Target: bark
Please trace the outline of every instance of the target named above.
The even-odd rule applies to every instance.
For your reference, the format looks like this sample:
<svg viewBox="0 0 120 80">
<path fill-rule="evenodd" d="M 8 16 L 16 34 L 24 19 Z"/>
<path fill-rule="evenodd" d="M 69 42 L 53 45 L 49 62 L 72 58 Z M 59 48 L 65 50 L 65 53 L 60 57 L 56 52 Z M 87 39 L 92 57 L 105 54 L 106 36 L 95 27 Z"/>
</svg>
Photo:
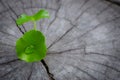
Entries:
<svg viewBox="0 0 120 80">
<path fill-rule="evenodd" d="M 0 80 L 120 80 L 120 9 L 119 0 L 0 0 Z M 31 15 L 38 11 L 38 10 L 43 8 L 48 10 L 50 14 L 51 18 L 42 20 L 37 22 L 37 29 L 44 33 L 46 37 L 46 41 L 48 49 L 47 55 L 45 59 L 41 61 L 33 63 L 27 63 L 18 59 L 16 55 L 15 48 L 15 44 L 16 40 L 20 37 L 27 31 L 33 28 L 33 23 L 27 23 L 19 27 L 16 25 L 15 20 L 19 17 L 21 13 L 25 13 Z"/>
</svg>

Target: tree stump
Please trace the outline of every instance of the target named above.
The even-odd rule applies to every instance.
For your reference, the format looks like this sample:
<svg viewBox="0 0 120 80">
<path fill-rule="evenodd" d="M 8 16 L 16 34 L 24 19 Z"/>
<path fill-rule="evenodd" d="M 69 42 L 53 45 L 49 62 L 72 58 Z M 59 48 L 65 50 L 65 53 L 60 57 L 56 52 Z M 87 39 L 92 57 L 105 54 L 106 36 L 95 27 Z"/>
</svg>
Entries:
<svg viewBox="0 0 120 80">
<path fill-rule="evenodd" d="M 120 80 L 120 7 L 119 0 L 0 0 L 0 80 Z M 22 12 L 29 15 L 36 13 L 40 9 L 45 9 L 49 11 L 51 18 L 42 20 L 37 22 L 37 29 L 43 32 L 46 37 L 46 41 L 48 50 L 47 55 L 45 59 L 41 61 L 32 63 L 27 63 L 18 59 L 16 55 L 15 48 L 15 44 L 16 40 L 22 36 L 25 32 L 33 28 L 33 23 L 27 23 L 20 27 L 16 26 L 15 20 L 19 17 Z"/>
</svg>

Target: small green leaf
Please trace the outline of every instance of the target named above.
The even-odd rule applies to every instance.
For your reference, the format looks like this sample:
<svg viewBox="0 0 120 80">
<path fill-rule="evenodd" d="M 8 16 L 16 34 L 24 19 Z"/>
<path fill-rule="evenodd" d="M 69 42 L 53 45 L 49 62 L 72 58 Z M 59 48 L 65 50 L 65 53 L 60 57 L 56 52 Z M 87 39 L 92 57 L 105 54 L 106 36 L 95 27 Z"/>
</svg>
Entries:
<svg viewBox="0 0 120 80">
<path fill-rule="evenodd" d="M 41 60 L 46 56 L 47 48 L 46 49 L 45 39 L 44 35 L 39 31 L 35 30 L 29 30 L 31 31 L 26 32 L 21 38 L 17 40 L 16 45 L 16 50 L 18 58 L 27 62 L 33 62 Z"/>
<path fill-rule="evenodd" d="M 34 20 L 36 21 L 43 18 L 49 18 L 50 17 L 48 11 L 43 9 L 41 9 L 41 10 L 37 12 L 37 13 L 33 15 Z"/>
<path fill-rule="evenodd" d="M 43 18 L 49 18 L 49 14 L 48 11 L 42 9 L 42 10 L 39 11 L 33 15 L 29 16 L 30 15 L 23 14 L 16 20 L 16 24 L 20 26 L 21 25 L 22 25 L 27 22 L 32 21 L 34 24 L 34 30 L 31 30 L 25 33 L 21 38 L 16 41 L 16 51 L 18 58 L 27 62 L 33 62 L 41 60 L 46 56 L 47 49 L 46 47 L 45 38 L 43 34 L 39 31 L 36 30 L 36 24 L 35 20 L 36 21 Z"/>
<path fill-rule="evenodd" d="M 16 21 L 17 25 L 19 25 L 19 26 L 25 23 L 30 21 L 31 19 L 32 21 L 32 17 L 25 14 L 22 14 Z"/>
</svg>

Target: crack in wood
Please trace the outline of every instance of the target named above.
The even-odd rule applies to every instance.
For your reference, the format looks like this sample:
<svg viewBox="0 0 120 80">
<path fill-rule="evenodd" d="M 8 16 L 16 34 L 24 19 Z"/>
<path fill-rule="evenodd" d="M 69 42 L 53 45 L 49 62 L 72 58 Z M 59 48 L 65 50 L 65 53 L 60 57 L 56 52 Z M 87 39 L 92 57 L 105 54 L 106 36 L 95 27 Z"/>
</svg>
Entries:
<svg viewBox="0 0 120 80">
<path fill-rule="evenodd" d="M 99 80 L 96 78 L 92 75 L 86 71 L 82 69 L 77 66 L 74 66 L 74 67 L 87 75 L 93 79 L 91 80 Z"/>
<path fill-rule="evenodd" d="M 70 49 L 58 52 L 54 51 L 48 51 L 47 53 L 48 55 L 53 54 L 51 55 L 56 54 L 61 54 L 67 52 L 79 50 L 84 49 L 85 48 L 73 48 L 75 49 Z"/>
<path fill-rule="evenodd" d="M 11 8 L 11 6 L 7 3 L 8 6 L 10 10 L 14 13 L 17 18 L 19 17 L 15 11 Z M 24 30 L 25 32 L 26 30 L 23 24 L 22 26 Z M 18 25 L 17 26 L 18 28 Z"/>
<path fill-rule="evenodd" d="M 9 9 L 7 10 L 11 9 L 9 10 L 12 11 L 17 18 L 19 17 L 17 14 L 7 2 L 7 4 Z M 22 24 L 22 26 L 25 32 L 27 30 L 25 28 Z M 15 22 L 17 21 L 15 20 L 14 20 Z M 19 26 L 17 25 L 16 23 L 17 27 Z M 4 4 L 3 1 L 2 3 Z M 6 7 L 5 4 L 4 6 Z M 10 16 L 12 16 L 11 14 Z M 20 31 L 21 31 L 21 30 L 20 29 Z M 22 32 L 23 32 L 23 31 L 22 30 Z"/>
<path fill-rule="evenodd" d="M 19 30 L 23 35 L 24 33 L 20 27 L 16 24 L 16 20 L 11 16 L 11 17 Z"/>
<path fill-rule="evenodd" d="M 80 58 L 80 61 L 93 63 L 96 64 L 100 65 L 113 70 L 119 73 L 120 73 L 120 70 L 114 67 L 110 66 L 105 63 L 101 63 L 96 61 L 91 60 L 87 60 L 83 59 Z M 73 67 L 78 68 L 76 67 L 80 68 L 78 66 L 72 65 Z M 70 65 L 72 64 L 67 64 L 67 63 L 65 64 Z M 107 78 L 110 78 L 108 75 Z M 86 66 L 85 66 L 83 67 L 88 67 Z M 87 73 L 86 70 L 85 73 Z M 95 80 L 97 80 L 96 77 Z M 102 74 L 104 74 L 103 72 Z M 81 70 L 80 69 L 80 71 L 81 71 Z M 83 72 L 84 72 L 84 71 L 83 70 Z M 99 72 L 99 71 L 98 70 L 98 72 Z M 93 77 L 93 76 L 92 75 L 92 77 Z"/>
<path fill-rule="evenodd" d="M 104 0 L 106 1 L 116 5 L 120 7 L 120 1 L 114 0 Z"/>
<path fill-rule="evenodd" d="M 17 16 L 14 10 L 10 7 L 8 3 L 7 2 L 8 7 L 10 10 L 11 11 Z M 20 27 L 18 27 L 17 23 L 16 25 L 22 34 L 24 34 L 24 33 Z M 3 1 L 1 0 L 0 1 L 0 3 L 6 8 L 7 8 Z M 12 16 L 11 14 L 10 16 L 13 20 L 16 24 L 16 21 Z"/>
<path fill-rule="evenodd" d="M 0 63 L 0 65 L 3 65 L 7 64 L 18 61 L 20 59 L 15 59 L 2 63 Z"/>
<path fill-rule="evenodd" d="M 91 8 L 92 7 L 88 7 L 88 8 L 78 15 L 78 16 L 75 20 L 75 21 L 79 19 L 82 14 L 87 10 Z M 82 5 L 79 10 L 81 10 L 84 6 L 89 0 L 86 0 Z"/>
<path fill-rule="evenodd" d="M 56 9 L 55 17 L 49 24 L 47 30 L 48 30 L 53 23 L 54 23 L 57 18 L 57 15 L 60 9 L 62 4 L 59 2 L 59 6 L 57 10 Z"/>
<path fill-rule="evenodd" d="M 89 62 L 100 65 L 105 66 L 105 67 L 113 70 L 120 73 L 120 70 L 114 67 L 110 66 L 106 64 L 101 63 L 96 61 L 90 60 L 84 60 L 85 62 Z"/>
<path fill-rule="evenodd" d="M 67 33 L 71 31 L 73 29 L 69 29 L 71 30 L 69 31 L 70 30 L 66 31 L 66 33 L 61 36 L 58 40 L 56 39 L 49 47 L 48 45 L 48 49 L 51 47 L 63 38 Z M 96 4 L 92 5 L 93 6 L 89 7 L 80 14 L 75 20 L 75 21 L 78 20 L 83 13 L 95 5 Z M 74 25 L 69 19 L 63 18 L 68 21 L 69 21 L 71 25 L 76 26 L 78 25 Z M 80 9 L 85 5 L 88 1 L 85 1 L 81 8 Z M 106 9 L 101 12 L 103 12 L 107 9 L 108 9 L 110 5 L 109 5 L 105 8 Z M 98 15 L 100 15 L 99 13 Z M 56 17 L 57 17 L 57 16 L 56 15 Z"/>
<path fill-rule="evenodd" d="M 18 19 L 19 16 L 17 14 L 7 2 L 8 7 L 10 10 L 10 12 L 11 10 Z M 22 26 L 25 32 L 27 30 L 25 28 L 22 24 Z M 16 20 L 14 18 L 15 24 L 16 22 Z M 19 26 L 17 24 L 16 23 L 17 26 L 18 28 Z M 12 15 L 11 14 L 11 16 L 12 16 Z M 12 17 L 12 19 L 13 19 L 13 18 Z M 23 34 L 23 31 L 22 32 Z"/>
<path fill-rule="evenodd" d="M 66 18 L 64 18 L 65 20 L 69 22 L 72 26 L 72 27 L 65 32 L 60 38 L 55 40 L 49 47 L 48 45 L 48 49 L 58 42 L 66 35 L 73 29 L 74 29 L 74 27 L 78 26 L 74 24 L 71 22 L 72 21 Z"/>
<path fill-rule="evenodd" d="M 85 48 L 77 48 L 73 49 L 70 49 L 58 52 L 53 51 L 49 52 L 48 51 L 48 55 L 53 54 L 51 55 L 56 54 L 62 54 L 68 52 L 77 50 L 84 49 L 84 52 L 86 56 L 89 55 L 98 55 L 108 57 L 110 57 L 120 61 L 120 58 L 116 56 L 112 55 L 99 53 L 91 52 L 86 52 Z"/>
<path fill-rule="evenodd" d="M 99 71 L 94 69 L 87 66 L 84 66 L 87 68 L 91 70 L 100 74 L 104 76 L 104 75 L 106 76 L 104 77 L 110 80 L 111 78 L 110 77 L 106 75 L 105 74 L 105 73 Z"/>
<path fill-rule="evenodd" d="M 44 60 L 41 60 L 41 62 L 45 68 L 50 79 L 51 80 L 55 80 L 55 78 L 54 78 L 52 73 L 50 73 L 49 68 L 47 64 Z"/>
<path fill-rule="evenodd" d="M 76 38 L 76 39 L 80 39 L 79 40 L 92 31 L 104 24 L 104 25 L 111 22 L 119 19 L 120 17 L 119 15 L 118 17 L 116 17 L 110 20 L 108 20 L 104 22 L 100 23 L 94 27 L 82 34 L 80 37 Z M 73 40 L 69 42 L 67 43 L 69 43 L 73 41 L 75 40 Z"/>
<path fill-rule="evenodd" d="M 102 63 L 95 61 L 91 60 L 87 60 L 83 59 L 80 58 L 81 61 L 86 62 L 90 62 L 91 63 L 100 65 L 113 70 L 119 73 L 120 73 L 120 70 L 112 66 L 105 64 L 107 63 Z M 77 69 L 77 66 L 76 67 Z"/>
<path fill-rule="evenodd" d="M 4 78 L 5 77 L 16 70 L 18 68 L 19 68 L 21 67 L 17 67 L 15 68 L 1 76 L 0 77 L 0 78 Z"/>
<path fill-rule="evenodd" d="M 96 16 L 99 16 L 100 15 L 105 11 L 110 8 L 111 4 L 111 3 L 106 6 L 108 7 L 106 7 L 98 13 L 97 14 Z"/>
<path fill-rule="evenodd" d="M 95 3 L 91 6 L 82 11 L 83 12 L 79 14 L 79 15 L 75 20 L 76 22 L 79 18 L 80 20 L 80 18 L 86 11 L 95 6 L 95 5 L 99 2 Z M 85 6 L 84 5 L 90 0 L 86 1 L 85 2 L 80 9 L 81 9 Z M 106 9 L 100 12 L 102 12 L 106 10 L 110 5 L 107 5 L 109 6 L 105 8 Z M 102 13 L 98 13 L 97 16 L 101 14 Z"/>
<path fill-rule="evenodd" d="M 88 70 L 85 71 L 85 70 L 81 69 L 79 66 L 76 65 L 73 65 L 73 64 L 68 64 L 67 62 L 66 65 L 70 65 L 71 66 L 71 65 L 82 72 L 88 75 L 88 76 L 90 76 L 92 79 L 94 79 L 94 80 L 99 80 L 89 73 Z M 84 65 L 82 65 L 84 68 L 100 73 L 101 75 L 105 75 L 105 78 L 107 78 L 107 79 L 111 80 L 111 77 L 108 76 L 108 75 L 105 75 L 106 73 L 103 72 L 100 72 L 100 71 L 96 70 L 94 68 L 90 68 L 90 67 Z M 91 63 L 95 63 L 104 66 L 108 69 L 109 68 L 112 69 L 113 67 L 111 68 L 111 66 L 108 67 L 108 65 L 106 65 L 106 62 L 105 65 L 103 63 L 100 63 L 95 61 L 91 61 L 91 60 L 84 60 L 84 59 L 80 59 L 81 61 L 84 61 L 84 62 L 91 62 Z M 118 71 L 116 71 L 116 70 L 118 70 L 118 69 L 113 69 L 113 70 L 115 70 L 117 73 Z M 113 79 L 112 80 L 113 80 Z"/>
<path fill-rule="evenodd" d="M 102 56 L 111 57 L 120 61 L 120 58 L 119 57 L 107 54 L 96 53 L 94 52 L 87 52 L 86 55 L 93 55 L 91 54 L 95 55 L 99 55 Z"/>
<path fill-rule="evenodd" d="M 50 73 L 49 68 L 45 61 L 43 60 L 41 61 L 46 70 L 49 77 L 49 79 L 54 80 L 55 80 L 52 73 Z M 91 52 L 86 54 L 87 55 L 92 55 L 92 54 L 104 56 L 108 57 L 112 57 L 120 61 L 120 58 L 117 57 L 112 55 L 106 54 L 102 53 L 104 54 L 99 53 L 95 53 Z M 55 40 L 48 48 L 52 47 L 52 46 L 62 39 L 63 39 L 64 36 L 69 33 L 72 29 L 71 27 L 68 31 L 67 31 L 62 35 L 61 36 L 61 37 Z M 58 52 L 50 52 L 51 54 L 53 53 L 57 54 L 55 53 L 59 54 L 68 52 L 76 50 L 80 50 L 82 48 L 77 48 L 75 49 L 70 49 Z M 92 75 L 94 74 L 91 74 L 86 70 L 80 68 L 79 70 L 84 73 L 88 75 L 90 77 L 95 80 L 98 80 L 94 77 L 97 77 Z M 81 35 L 79 39 L 93 30 L 97 28 L 97 27 L 107 23 L 106 20 L 103 24 L 103 22 L 99 24 L 96 26 L 95 27 L 95 28 L 88 30 L 85 34 L 83 33 L 82 37 Z M 106 64 L 101 63 L 97 62 L 98 63 L 94 62 L 97 64 L 99 64 L 105 66 L 108 68 L 112 69 L 115 67 L 111 66 L 107 65 L 107 67 Z M 28 80 L 30 80 L 32 73 L 32 67 L 31 69 L 29 77 L 28 75 Z M 99 13 L 98 12 L 97 16 L 101 14 L 101 12 L 106 11 L 104 10 L 108 9 L 108 7 L 106 8 Z M 9 61 L 11 62 L 1 63 L 4 64 L 8 64 L 12 62 L 13 61 L 14 63 L 14 60 Z M 114 70 L 118 72 L 120 72 L 120 70 L 116 68 Z M 16 15 L 18 14 L 14 13 L 16 11 L 12 11 L 10 8 L 10 11 L 11 11 Z M 11 14 L 11 18 L 15 21 L 15 19 Z M 50 25 L 54 23 L 55 20 L 50 24 Z M 111 0 L 105 0 L 108 1 L 113 1 Z M 117 20 L 115 19 L 117 18 L 113 19 L 113 20 Z M 9 6 L 8 4 L 9 8 L 11 7 Z M 55 19 L 57 17 L 56 15 Z M 91 61 L 91 62 L 95 63 L 92 61 Z M 95 72 L 97 72 L 96 69 Z M 80 79 L 79 76 L 78 79 Z M 71 25 L 74 26 L 76 25 Z M 78 67 L 77 65 L 76 67 Z M 8 74 L 10 74 L 9 72 Z M 24 32 L 23 33 L 24 35 Z"/>
<path fill-rule="evenodd" d="M 56 43 L 56 39 L 48 48 L 48 49 L 58 42 L 59 41 L 60 41 L 59 39 Z M 68 20 L 66 21 L 70 22 L 71 25 L 76 26 L 78 25 L 74 25 L 69 19 L 65 18 L 63 19 Z M 102 13 L 103 12 L 111 6 L 109 4 L 104 10 L 99 13 Z M 63 36 L 61 36 L 61 40 L 64 36 L 65 35 L 67 34 L 63 34 Z M 85 10 L 85 11 L 89 9 L 90 8 L 92 7 L 90 7 Z M 86 2 L 87 4 L 87 1 L 85 1 L 84 6 Z M 97 16 L 99 15 L 101 14 L 97 14 Z M 76 20 L 78 20 L 77 17 Z M 81 8 L 82 8 L 82 7 L 81 6 Z M 84 13 L 84 12 L 83 11 L 83 13 Z M 82 14 L 81 13 L 81 15 L 82 15 Z M 72 29 L 71 28 L 71 30 L 72 30 Z M 69 32 L 70 32 L 70 31 L 69 30 Z"/>
<path fill-rule="evenodd" d="M 77 26 L 75 25 L 74 25 L 66 31 L 62 36 L 57 39 L 49 46 L 48 45 L 48 50 L 50 48 L 58 42 L 68 33 L 75 27 Z"/>
<path fill-rule="evenodd" d="M 21 69 L 21 67 L 23 68 L 26 64 L 24 62 L 23 66 L 19 66 L 18 66 L 14 68 L 9 64 L 11 66 L 12 70 L 9 71 L 3 75 L 0 76 L 0 78 L 4 78 L 5 77 L 11 73 L 17 70 L 17 69 Z"/>
</svg>

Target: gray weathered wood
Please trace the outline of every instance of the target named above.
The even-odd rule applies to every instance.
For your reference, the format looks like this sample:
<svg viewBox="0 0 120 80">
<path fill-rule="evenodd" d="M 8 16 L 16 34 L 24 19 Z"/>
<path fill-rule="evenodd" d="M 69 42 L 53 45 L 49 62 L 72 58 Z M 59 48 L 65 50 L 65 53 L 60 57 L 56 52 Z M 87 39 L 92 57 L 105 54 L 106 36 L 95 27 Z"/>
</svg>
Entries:
<svg viewBox="0 0 120 80">
<path fill-rule="evenodd" d="M 120 25 L 120 11 L 119 0 L 0 0 L 0 80 L 120 80 Z M 24 24 L 23 26 L 19 27 L 16 26 L 15 21 L 21 13 L 25 13 L 31 15 L 38 11 L 38 10 L 43 8 L 49 11 L 51 18 L 42 20 L 37 22 L 38 29 L 44 33 L 46 37 L 46 41 L 48 49 L 47 55 L 45 59 L 41 61 L 33 63 L 26 63 L 20 60 L 16 57 L 15 48 L 15 43 L 18 38 L 22 36 L 23 33 L 33 28 L 33 24 L 31 23 Z"/>
</svg>

